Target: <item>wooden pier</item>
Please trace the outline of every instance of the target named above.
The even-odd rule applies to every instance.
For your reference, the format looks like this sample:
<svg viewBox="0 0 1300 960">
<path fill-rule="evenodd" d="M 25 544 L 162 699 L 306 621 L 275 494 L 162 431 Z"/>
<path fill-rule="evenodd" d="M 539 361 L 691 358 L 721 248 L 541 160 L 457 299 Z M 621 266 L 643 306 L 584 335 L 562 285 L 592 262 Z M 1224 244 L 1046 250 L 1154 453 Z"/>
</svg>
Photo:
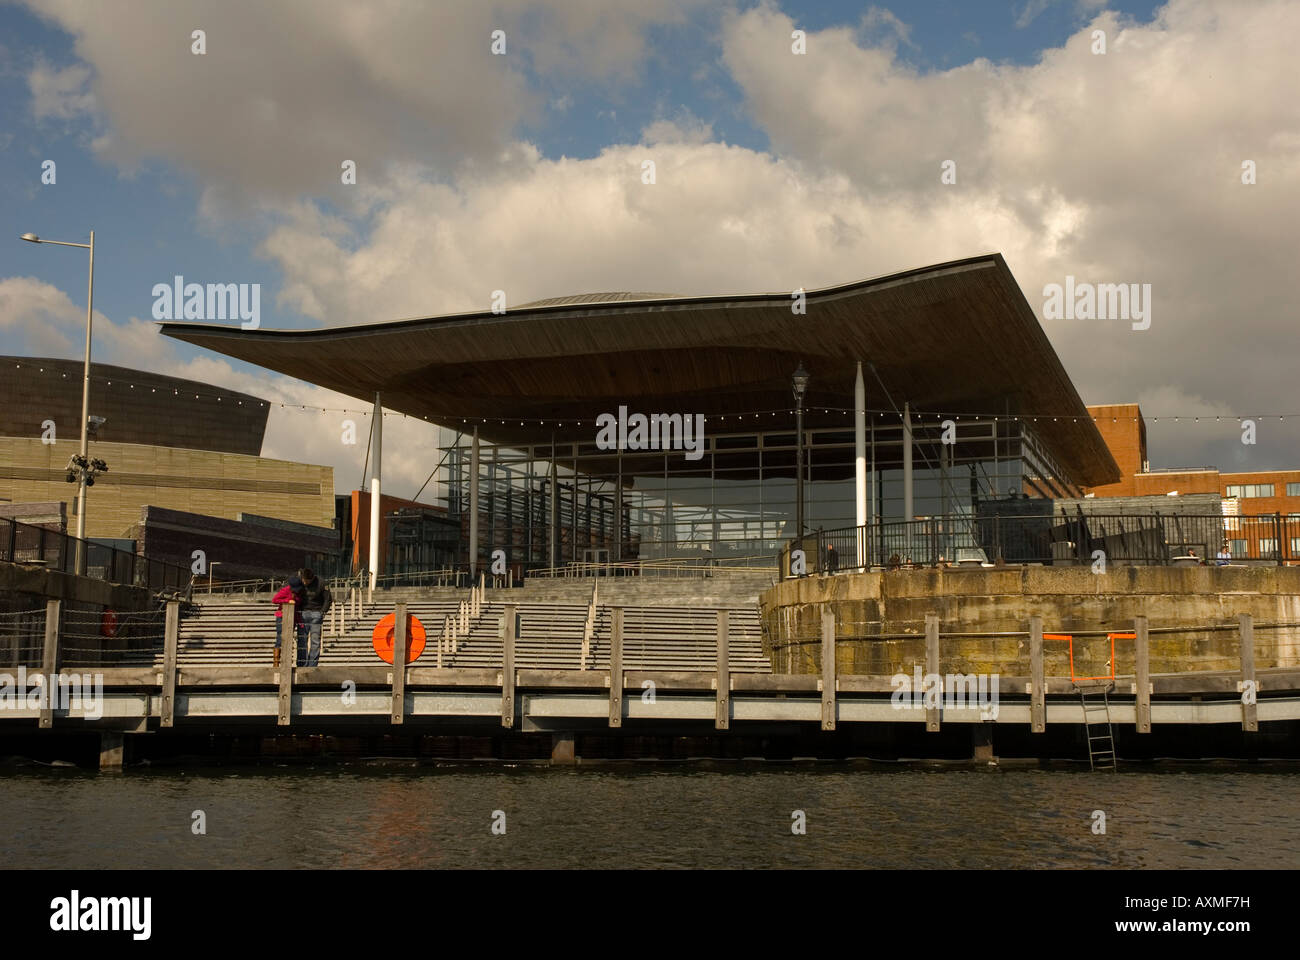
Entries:
<svg viewBox="0 0 1300 960">
<path fill-rule="evenodd" d="M 1088 719 L 1080 701 L 1080 679 L 1045 675 L 1043 622 L 1035 616 L 1027 626 L 1028 648 L 1021 676 L 998 676 L 989 691 L 995 705 L 951 701 L 943 688 L 938 703 L 897 703 L 898 677 L 837 674 L 834 620 L 828 613 L 822 618 L 821 675 L 741 672 L 732 669 L 727 610 L 717 612 L 715 660 L 710 669 L 665 670 L 629 668 L 624 657 L 624 610 L 614 606 L 605 662 L 588 669 L 552 669 L 518 665 L 515 605 L 505 604 L 500 663 L 486 667 L 447 667 L 401 662 L 406 643 L 399 637 L 394 664 L 341 664 L 312 667 L 272 666 L 269 648 L 263 662 L 214 665 L 182 663 L 179 603 L 167 608 L 165 642 L 160 663 L 121 666 L 63 667 L 102 679 L 101 716 L 89 718 L 84 704 L 34 706 L 10 702 L 0 713 L 0 735 L 31 729 L 103 732 L 107 765 L 121 761 L 121 735 L 174 730 L 227 733 L 255 728 L 269 733 L 484 729 L 554 734 L 558 755 L 571 750 L 574 731 L 678 732 L 701 730 L 720 735 L 752 729 L 833 731 L 860 724 L 921 724 L 932 734 L 952 724 L 974 725 L 985 731 L 1013 726 L 1039 734 L 1061 725 L 1080 727 Z M 1088 681 L 1106 684 L 1110 725 L 1144 734 L 1165 725 L 1238 725 L 1245 732 L 1257 732 L 1261 723 L 1300 720 L 1300 669 L 1255 667 L 1256 625 L 1246 614 L 1239 618 L 1241 660 L 1239 669 L 1150 674 L 1148 648 L 1151 629 L 1138 617 L 1131 633 L 1137 673 Z M 936 616 L 926 622 L 924 672 L 938 675 L 945 637 Z M 40 674 L 57 678 L 60 661 L 58 631 L 47 626 Z M 396 603 L 397 625 L 406 624 L 406 602 Z M 51 602 L 46 624 L 58 624 L 57 602 Z"/>
</svg>

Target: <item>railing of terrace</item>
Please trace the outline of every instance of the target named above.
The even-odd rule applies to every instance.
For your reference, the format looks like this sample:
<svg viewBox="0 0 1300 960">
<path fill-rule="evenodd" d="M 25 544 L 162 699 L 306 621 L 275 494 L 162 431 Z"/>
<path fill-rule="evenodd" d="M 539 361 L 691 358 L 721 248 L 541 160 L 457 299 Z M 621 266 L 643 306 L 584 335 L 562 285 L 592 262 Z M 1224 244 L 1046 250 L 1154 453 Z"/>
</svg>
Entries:
<svg viewBox="0 0 1300 960">
<path fill-rule="evenodd" d="M 86 553 L 85 575 L 89 578 L 142 587 L 155 591 L 190 591 L 194 579 L 189 567 L 152 558 L 87 540 L 84 544 Z M 75 572 L 78 538 L 57 530 L 0 517 L 0 560 L 57 570 L 68 573 Z"/>
<path fill-rule="evenodd" d="M 1102 559 L 1107 563 L 1134 565 L 1169 565 L 1190 563 L 1287 565 L 1300 563 L 1300 519 L 1277 514 L 1250 516 L 1147 514 L 1004 516 L 956 515 L 807 532 L 801 540 L 787 543 L 782 556 L 782 571 L 790 573 L 790 550 L 803 547 L 806 573 L 820 573 L 879 568 L 962 565 L 988 563 L 1063 565 L 1093 564 Z M 1230 556 L 1220 559 L 1225 543 Z"/>
</svg>

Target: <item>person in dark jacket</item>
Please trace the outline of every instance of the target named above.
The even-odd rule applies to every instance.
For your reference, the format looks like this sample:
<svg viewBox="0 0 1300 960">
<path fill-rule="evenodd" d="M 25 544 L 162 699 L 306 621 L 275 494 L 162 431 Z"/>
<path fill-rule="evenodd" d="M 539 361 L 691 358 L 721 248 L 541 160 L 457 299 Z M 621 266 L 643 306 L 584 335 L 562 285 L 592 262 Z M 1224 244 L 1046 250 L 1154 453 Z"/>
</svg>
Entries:
<svg viewBox="0 0 1300 960">
<path fill-rule="evenodd" d="M 321 636 L 324 617 L 332 604 L 332 597 L 328 589 L 312 570 L 305 568 L 298 572 L 303 585 L 304 600 L 302 605 L 304 626 L 303 634 L 299 639 L 298 665 L 310 667 L 318 666 L 321 649 Z"/>
<path fill-rule="evenodd" d="M 295 604 L 294 615 L 294 634 L 300 646 L 303 623 L 303 605 L 304 601 L 303 582 L 298 576 L 291 576 L 271 600 L 277 607 L 275 615 L 275 641 L 273 662 L 275 667 L 280 665 L 283 609 L 282 605 L 291 601 Z"/>
</svg>

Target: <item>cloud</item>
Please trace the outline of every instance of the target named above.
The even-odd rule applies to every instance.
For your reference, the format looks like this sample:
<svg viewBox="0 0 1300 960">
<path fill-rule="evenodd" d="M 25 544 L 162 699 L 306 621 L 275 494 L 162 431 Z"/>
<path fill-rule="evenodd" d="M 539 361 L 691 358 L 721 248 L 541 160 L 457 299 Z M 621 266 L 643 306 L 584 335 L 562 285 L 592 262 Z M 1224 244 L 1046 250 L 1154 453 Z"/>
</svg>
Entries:
<svg viewBox="0 0 1300 960">
<path fill-rule="evenodd" d="M 1015 26 L 1020 29 L 1027 27 L 1043 12 L 1052 4 L 1053 0 L 1028 0 L 1015 19 Z"/>
<path fill-rule="evenodd" d="M 889 10 L 873 6 L 861 17 L 860 28 L 862 36 L 869 39 L 878 36 L 882 45 L 892 45 L 900 41 L 913 48 L 918 47 L 910 38 L 911 28 Z"/>
<path fill-rule="evenodd" d="M 652 145 L 662 143 L 704 143 L 713 139 L 713 127 L 696 116 L 688 109 L 682 108 L 676 120 L 660 119 L 646 126 L 642 133 L 642 141 Z"/>
<path fill-rule="evenodd" d="M 490 165 L 510 143 L 510 133 L 522 120 L 538 118 L 547 101 L 528 86 L 529 71 L 608 82 L 633 75 L 644 54 L 644 34 L 651 24 L 680 22 L 689 0 L 617 0 L 598 9 L 557 0 L 528 5 L 510 2 L 438 4 L 414 3 L 357 4 L 346 0 L 279 0 L 275 3 L 228 4 L 207 0 L 178 5 L 167 0 L 140 0 L 115 7 L 112 16 L 79 0 L 30 0 L 31 10 L 74 36 L 76 53 L 87 64 L 55 73 L 40 67 L 31 76 L 35 110 L 64 114 L 97 102 L 114 132 L 95 143 L 100 156 L 128 171 L 148 158 L 162 158 L 195 175 L 209 194 L 204 209 L 210 214 L 247 212 L 255 204 L 278 206 L 310 195 L 345 207 L 365 199 L 341 184 L 341 163 L 354 160 L 359 184 L 385 184 L 396 169 L 414 162 L 443 180 L 464 164 Z M 491 33 L 506 31 L 506 55 L 491 54 Z M 191 33 L 205 30 L 206 54 L 193 54 Z M 94 97 L 76 90 L 90 74 Z"/>
<path fill-rule="evenodd" d="M 27 75 L 28 88 L 31 94 L 33 115 L 38 119 L 50 117 L 61 119 L 71 119 L 95 111 L 95 98 L 88 88 L 91 72 L 86 65 L 73 65 L 59 70 L 39 59 Z"/>
</svg>

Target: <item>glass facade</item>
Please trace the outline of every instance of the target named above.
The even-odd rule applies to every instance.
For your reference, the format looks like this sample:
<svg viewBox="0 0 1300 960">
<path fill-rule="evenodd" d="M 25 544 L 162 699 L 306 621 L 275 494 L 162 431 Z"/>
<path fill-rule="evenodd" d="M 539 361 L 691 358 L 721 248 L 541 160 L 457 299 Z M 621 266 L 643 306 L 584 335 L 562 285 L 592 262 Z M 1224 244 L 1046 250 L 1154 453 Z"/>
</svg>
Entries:
<svg viewBox="0 0 1300 960">
<path fill-rule="evenodd" d="M 495 549 L 505 549 L 510 563 L 532 569 L 578 561 L 688 558 L 730 560 L 772 558 L 796 532 L 796 434 L 791 428 L 724 432 L 708 429 L 702 458 L 690 461 L 683 451 L 620 453 L 573 441 L 508 447 L 480 444 L 478 549 L 480 561 L 486 563 Z M 1014 497 L 1068 498 L 1082 495 L 1047 454 L 1028 422 L 971 419 L 951 424 L 946 432 L 935 420 L 913 424 L 913 517 L 973 516 L 978 501 Z M 854 437 L 852 427 L 804 431 L 804 532 L 855 525 Z M 867 450 L 869 519 L 886 522 L 904 519 L 903 428 L 898 418 L 868 417 Z M 467 545 L 470 502 L 470 440 L 463 436 L 448 452 L 444 478 L 450 518 L 459 519 Z"/>
</svg>

